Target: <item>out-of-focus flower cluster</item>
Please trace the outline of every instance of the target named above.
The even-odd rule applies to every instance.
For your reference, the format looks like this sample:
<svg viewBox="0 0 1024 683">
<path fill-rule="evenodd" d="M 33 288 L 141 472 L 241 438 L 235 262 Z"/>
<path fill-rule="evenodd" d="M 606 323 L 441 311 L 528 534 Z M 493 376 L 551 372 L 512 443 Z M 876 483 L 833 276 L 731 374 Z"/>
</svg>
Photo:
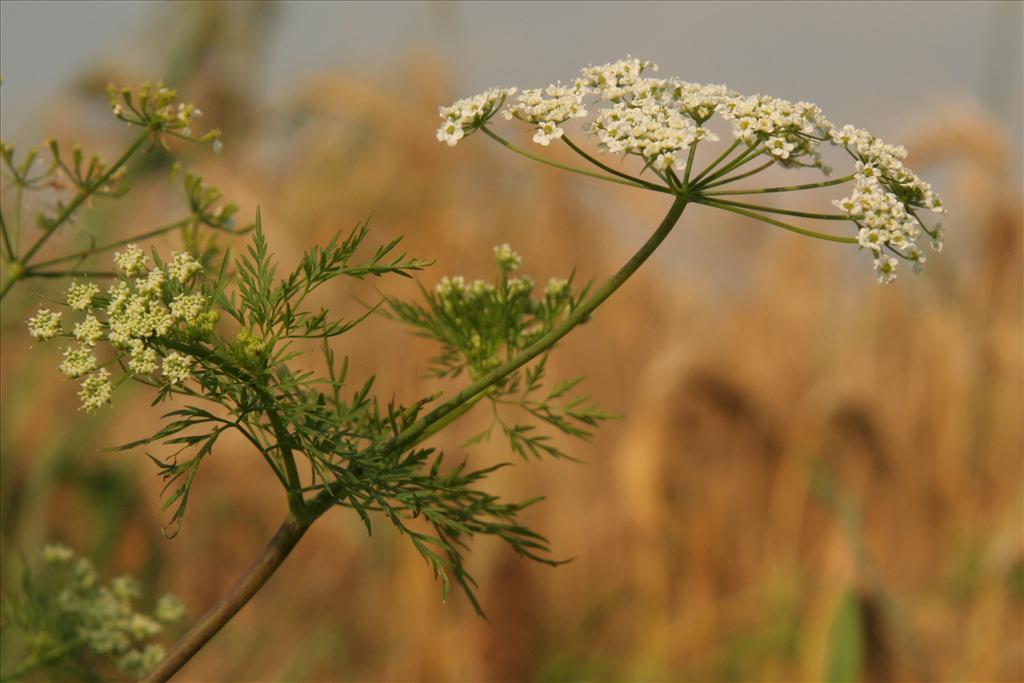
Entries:
<svg viewBox="0 0 1024 683">
<path fill-rule="evenodd" d="M 161 82 L 154 84 L 145 81 L 137 92 L 127 87 L 108 86 L 107 91 L 113 113 L 117 118 L 128 124 L 150 129 L 155 133 L 161 133 L 199 142 L 212 142 L 214 151 L 219 152 L 222 147 L 220 131 L 215 129 L 200 136 L 195 135 L 192 128 L 194 119 L 202 116 L 202 111 L 192 104 L 177 101 L 177 91 L 167 87 Z"/>
<path fill-rule="evenodd" d="M 762 155 L 786 167 L 814 167 L 830 175 L 818 148 L 822 142 L 843 147 L 856 162 L 854 194 L 837 202 L 857 226 L 859 243 L 874 255 L 876 275 L 881 283 L 894 280 L 897 257 L 913 262 L 918 271 L 926 259 L 916 240 L 926 233 L 935 249 L 941 248 L 941 226 L 929 227 L 914 212 L 920 208 L 942 213 L 942 203 L 929 186 L 902 163 L 907 152 L 852 126 L 836 127 L 814 103 L 790 101 L 759 94 L 746 96 L 717 83 L 708 85 L 647 75 L 659 69 L 653 62 L 630 58 L 608 64 L 586 67 L 571 85 L 555 84 L 543 89 L 526 89 L 503 110 L 505 119 L 517 119 L 535 126 L 534 141 L 544 146 L 564 135 L 561 123 L 588 115 L 587 97 L 596 98 L 594 119 L 582 129 L 597 140 L 603 153 L 636 155 L 672 186 L 672 174 L 686 167 L 691 148 L 702 140 L 717 141 L 718 137 L 704 124 L 716 114 L 730 123 L 735 142 L 750 159 Z M 438 139 L 452 146 L 471 132 L 486 125 L 516 88 L 499 88 L 440 109 L 444 123 L 437 133 Z"/>
<path fill-rule="evenodd" d="M 131 375 L 146 376 L 154 382 L 182 384 L 190 378 L 196 359 L 167 347 L 169 340 L 200 340 L 212 333 L 219 315 L 211 309 L 208 296 L 196 285 L 195 276 L 203 268 L 189 252 L 175 252 L 169 261 L 151 266 L 149 257 L 136 245 L 130 244 L 123 251 L 115 253 L 113 259 L 119 273 L 118 279 L 104 293 L 94 282 L 72 283 L 65 294 L 65 303 L 72 310 L 86 313 L 74 326 L 70 335 L 64 332 L 60 312 L 42 308 L 28 322 L 30 336 L 41 341 L 63 336 L 73 338 L 75 343 L 64 348 L 60 371 L 70 379 L 82 379 L 79 396 L 84 410 L 91 412 L 110 402 L 112 389 L 111 374 L 106 365 L 118 365 Z M 101 364 L 96 354 L 98 344 L 107 341 L 113 357 Z"/>
<path fill-rule="evenodd" d="M 40 654 L 52 656 L 53 651 L 60 651 L 70 660 L 79 660 L 85 653 L 111 658 L 124 673 L 134 677 L 141 677 L 164 657 L 164 648 L 151 640 L 163 633 L 165 627 L 181 620 L 185 613 L 184 605 L 173 595 L 165 595 L 158 600 L 151 615 L 135 607 L 142 593 L 140 583 L 129 575 L 119 576 L 104 584 L 88 558 L 75 556 L 72 550 L 61 544 L 50 544 L 42 550 L 43 570 L 30 576 L 27 593 L 5 599 L 5 617 L 25 634 L 29 647 Z"/>
</svg>

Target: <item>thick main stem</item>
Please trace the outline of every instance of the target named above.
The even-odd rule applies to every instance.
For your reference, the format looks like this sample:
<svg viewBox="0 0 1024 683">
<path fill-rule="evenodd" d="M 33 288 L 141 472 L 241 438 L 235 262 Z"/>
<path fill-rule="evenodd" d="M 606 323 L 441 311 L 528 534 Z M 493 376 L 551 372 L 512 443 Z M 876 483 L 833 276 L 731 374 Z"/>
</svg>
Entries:
<svg viewBox="0 0 1024 683">
<path fill-rule="evenodd" d="M 162 661 L 142 679 L 143 683 L 161 683 L 168 680 L 188 662 L 227 622 L 231 620 L 276 571 L 308 529 L 310 523 L 302 522 L 289 514 L 258 558 L 231 588 L 227 594 L 204 614 L 181 639 L 175 643 Z"/>
</svg>

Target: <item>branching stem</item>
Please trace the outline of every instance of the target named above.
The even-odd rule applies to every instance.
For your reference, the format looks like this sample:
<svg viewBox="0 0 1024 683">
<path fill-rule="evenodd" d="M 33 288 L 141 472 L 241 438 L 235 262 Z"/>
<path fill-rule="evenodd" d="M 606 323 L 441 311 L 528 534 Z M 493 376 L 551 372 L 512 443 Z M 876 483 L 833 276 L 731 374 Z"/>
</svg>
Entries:
<svg viewBox="0 0 1024 683">
<path fill-rule="evenodd" d="M 735 206 L 709 198 L 697 198 L 695 202 L 711 207 L 733 212 L 793 232 L 818 239 L 842 243 L 857 244 L 856 238 L 831 235 L 817 232 L 796 226 Z"/>
<path fill-rule="evenodd" d="M 848 182 L 854 179 L 856 175 L 852 174 L 843 177 L 831 180 L 799 185 L 775 187 L 755 189 L 731 190 L 718 190 L 705 192 L 701 193 L 708 196 L 737 195 L 787 192 L 814 189 L 838 185 Z"/>
<path fill-rule="evenodd" d="M 300 516 L 291 510 L 274 536 L 257 559 L 232 587 L 226 595 L 203 615 L 199 620 L 170 650 L 165 658 L 143 679 L 143 683 L 162 683 L 168 680 L 186 664 L 250 600 L 281 565 L 312 523 L 336 503 L 336 494 L 321 489 L 320 494 L 306 502 L 304 514 Z M 670 233 L 689 201 L 685 196 L 678 196 L 654 233 L 622 268 L 599 288 L 593 296 L 560 325 L 502 366 L 481 378 L 399 434 L 387 447 L 389 451 L 398 452 L 416 445 L 464 414 L 486 395 L 488 390 L 503 378 L 547 350 L 592 314 L 597 307 L 611 296 L 647 259 Z M 301 496 L 301 486 L 291 490 Z"/>
<path fill-rule="evenodd" d="M 617 170 L 612 167 L 605 164 L 583 150 L 570 140 L 567 135 L 563 134 L 561 138 L 570 148 L 582 157 L 596 166 L 607 172 L 641 185 L 655 191 L 663 192 L 668 188 L 642 179 Z"/>
<path fill-rule="evenodd" d="M 43 268 L 70 261 L 81 259 L 138 241 L 158 236 L 188 225 L 194 218 L 189 217 L 134 236 L 70 254 L 32 265 L 30 272 L 35 273 L 36 269 Z"/>
<path fill-rule="evenodd" d="M 45 243 L 74 213 L 82 204 L 105 185 L 151 137 L 151 132 L 147 130 L 136 139 L 128 148 L 98 180 L 87 188 L 80 190 L 72 200 L 50 224 L 26 252 L 23 256 L 9 264 L 0 286 L 0 300 L 3 299 L 16 281 L 31 274 L 29 268 L 31 259 Z M 20 233 L 21 221 L 21 194 L 22 188 L 19 184 L 16 205 L 16 235 Z"/>
<path fill-rule="evenodd" d="M 627 180 L 623 178 L 598 173 L 556 162 L 534 154 L 511 143 L 492 131 L 487 126 L 481 126 L 480 130 L 500 144 L 513 151 L 532 160 L 567 171 L 607 181 L 625 185 L 668 193 L 672 193 L 671 189 L 642 181 L 632 180 Z"/>
<path fill-rule="evenodd" d="M 675 200 L 661 223 L 652 235 L 623 267 L 596 290 L 589 300 L 582 304 L 560 324 L 521 352 L 519 355 L 482 377 L 448 401 L 439 406 L 404 430 L 387 445 L 386 450 L 396 452 L 404 451 L 424 432 L 447 415 L 486 390 L 497 382 L 549 349 L 575 327 L 585 320 L 631 276 L 647 259 L 668 235 L 677 222 L 689 200 L 685 195 L 679 195 Z"/>
</svg>

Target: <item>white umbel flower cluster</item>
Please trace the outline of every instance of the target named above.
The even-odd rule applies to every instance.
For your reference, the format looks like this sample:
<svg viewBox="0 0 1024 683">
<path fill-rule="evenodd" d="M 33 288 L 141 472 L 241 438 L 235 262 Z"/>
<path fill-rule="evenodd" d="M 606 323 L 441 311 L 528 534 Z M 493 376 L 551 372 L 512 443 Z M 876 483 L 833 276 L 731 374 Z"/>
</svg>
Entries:
<svg viewBox="0 0 1024 683">
<path fill-rule="evenodd" d="M 570 86 L 557 83 L 544 88 L 525 89 L 503 109 L 504 118 L 520 120 L 534 127 L 534 142 L 546 146 L 557 139 L 567 139 L 562 124 L 594 114 L 582 129 L 597 140 L 602 153 L 637 156 L 666 183 L 662 191 L 701 193 L 700 178 L 694 187 L 684 187 L 675 174 L 688 168 L 695 144 L 719 139 L 705 124 L 716 114 L 729 123 L 741 165 L 759 157 L 786 167 L 811 167 L 830 175 L 819 150 L 822 143 L 842 147 L 856 163 L 853 194 L 835 202 L 855 226 L 857 242 L 874 256 L 876 277 L 881 282 L 892 282 L 899 260 L 911 261 L 918 271 L 927 260 L 917 240 L 927 235 L 934 250 L 941 250 L 941 225 L 928 226 L 918 217 L 918 209 L 943 213 L 941 201 L 930 186 L 903 164 L 907 150 L 884 143 L 866 131 L 850 126 L 835 126 L 814 103 L 790 101 L 761 94 L 744 95 L 719 84 L 702 84 L 650 76 L 659 69 L 652 62 L 629 57 L 620 61 L 584 68 Z M 516 88 L 496 88 L 440 109 L 444 123 L 437 133 L 438 140 L 454 146 L 466 135 L 486 125 L 501 109 Z"/>
<path fill-rule="evenodd" d="M 505 119 L 515 118 L 537 126 L 533 141 L 546 147 L 553 139 L 561 138 L 564 131 L 559 125 L 571 119 L 586 117 L 588 113 L 583 101 L 586 93 L 577 87 L 567 87 L 559 83 L 543 89 L 527 89 L 520 93 L 504 112 Z"/>
<path fill-rule="evenodd" d="M 105 339 L 128 372 L 135 375 L 161 375 L 168 384 L 182 384 L 191 377 L 197 360 L 186 354 L 176 351 L 164 351 L 168 339 L 199 339 L 212 331 L 218 317 L 211 310 L 208 296 L 194 289 L 193 276 L 202 269 L 197 260 L 186 252 L 175 253 L 169 262 L 150 269 L 144 253 L 135 245 L 128 245 L 124 252 L 114 254 L 114 261 L 122 275 L 101 297 L 99 287 L 92 283 L 73 283 L 66 292 L 65 300 L 70 308 L 86 312 L 85 317 L 74 325 L 72 335 L 80 344 L 64 348 L 59 370 L 68 378 L 82 379 L 80 394 L 82 408 L 91 412 L 110 402 L 112 387 L 110 374 L 96 356 L 95 349 L 98 343 Z M 42 309 L 28 321 L 30 335 L 40 341 L 63 335 L 60 312 Z"/>
<path fill-rule="evenodd" d="M 887 144 L 864 130 L 848 126 L 830 131 L 830 139 L 843 147 L 856 159 L 853 194 L 832 203 L 851 217 L 859 229 L 857 237 L 860 245 L 870 250 L 875 257 L 875 274 L 878 282 L 887 283 L 895 279 L 898 261 L 893 255 L 913 262 L 915 271 L 921 271 L 927 257 L 917 243 L 922 233 L 928 236 L 934 251 L 942 251 L 941 223 L 930 227 L 917 216 L 916 209 L 924 209 L 940 214 L 945 212 L 941 201 L 929 184 L 921 179 L 902 163 L 908 153 L 904 147 Z"/>
</svg>

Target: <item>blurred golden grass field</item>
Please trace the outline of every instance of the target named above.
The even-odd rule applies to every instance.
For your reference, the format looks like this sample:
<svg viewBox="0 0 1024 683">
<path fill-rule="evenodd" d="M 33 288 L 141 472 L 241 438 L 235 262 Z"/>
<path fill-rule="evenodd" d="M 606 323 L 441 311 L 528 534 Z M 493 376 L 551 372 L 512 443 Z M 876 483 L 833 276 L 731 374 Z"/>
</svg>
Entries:
<svg viewBox="0 0 1024 683">
<path fill-rule="evenodd" d="M 960 107 L 905 126 L 910 165 L 924 177 L 944 177 L 949 243 L 923 274 L 878 287 L 862 254 L 700 208 L 687 212 L 667 245 L 646 268 L 552 354 L 555 375 L 587 374 L 587 386 L 606 408 L 625 415 L 587 443 L 569 446 L 586 463 L 527 462 L 499 472 L 488 486 L 508 497 L 548 496 L 528 517 L 570 564 L 554 569 L 528 563 L 497 543 L 477 542 L 470 559 L 490 621 L 479 619 L 454 591 L 448 602 L 411 546 L 380 519 L 370 540 L 355 515 L 336 510 L 315 526 L 271 582 L 180 676 L 181 681 L 416 680 L 488 681 L 567 680 L 820 681 L 859 668 L 865 681 L 1024 681 L 1024 485 L 1022 481 L 1022 290 L 1020 169 L 1007 133 L 979 111 Z M 491 245 L 508 241 L 524 255 L 524 270 L 539 280 L 577 268 L 584 278 L 608 275 L 657 223 L 665 200 L 604 188 L 533 165 L 475 137 L 451 150 L 433 140 L 437 106 L 454 96 L 435 60 L 422 53 L 375 73 L 322 74 L 267 103 L 259 102 L 233 68 L 209 59 L 185 67 L 180 89 L 226 131 L 224 156 L 183 148 L 187 163 L 252 215 L 259 205 L 271 245 L 286 266 L 305 248 L 370 215 L 377 240 L 404 234 L 409 253 L 438 260 L 420 279 L 428 287 L 445 274 L 488 275 Z M 141 451 L 113 454 L 98 450 L 137 437 L 159 422 L 144 390 L 123 386 L 112 409 L 91 418 L 76 412 L 75 387 L 59 378 L 55 348 L 33 348 L 22 321 L 57 284 L 34 280 L 5 299 L 2 315 L 2 542 L 5 586 L 48 539 L 59 539 L 90 555 L 109 573 L 130 571 L 183 597 L 193 618 L 216 600 L 268 539 L 287 506 L 269 470 L 241 440 L 222 442 L 200 471 L 184 529 L 173 541 L 162 538 L 157 472 Z M 374 319 L 336 343 L 360 378 L 376 372 L 382 398 L 415 399 L 437 384 L 424 378 L 432 348 L 389 320 Z M 180 214 L 163 164 L 153 160 L 124 203 L 102 203 L 61 241 L 64 249 L 83 244 L 86 230 L 108 237 L 144 230 Z M 46 115 L 52 137 L 115 154 L 126 133 L 104 119 L 95 84 L 145 78 L 145 74 L 94 73 Z M 376 290 L 416 297 L 408 281 L 382 281 L 335 289 L 319 303 L 355 314 Z M 436 443 L 454 455 L 487 417 L 472 413 Z M 513 458 L 497 438 L 469 455 L 480 465 Z"/>
</svg>

